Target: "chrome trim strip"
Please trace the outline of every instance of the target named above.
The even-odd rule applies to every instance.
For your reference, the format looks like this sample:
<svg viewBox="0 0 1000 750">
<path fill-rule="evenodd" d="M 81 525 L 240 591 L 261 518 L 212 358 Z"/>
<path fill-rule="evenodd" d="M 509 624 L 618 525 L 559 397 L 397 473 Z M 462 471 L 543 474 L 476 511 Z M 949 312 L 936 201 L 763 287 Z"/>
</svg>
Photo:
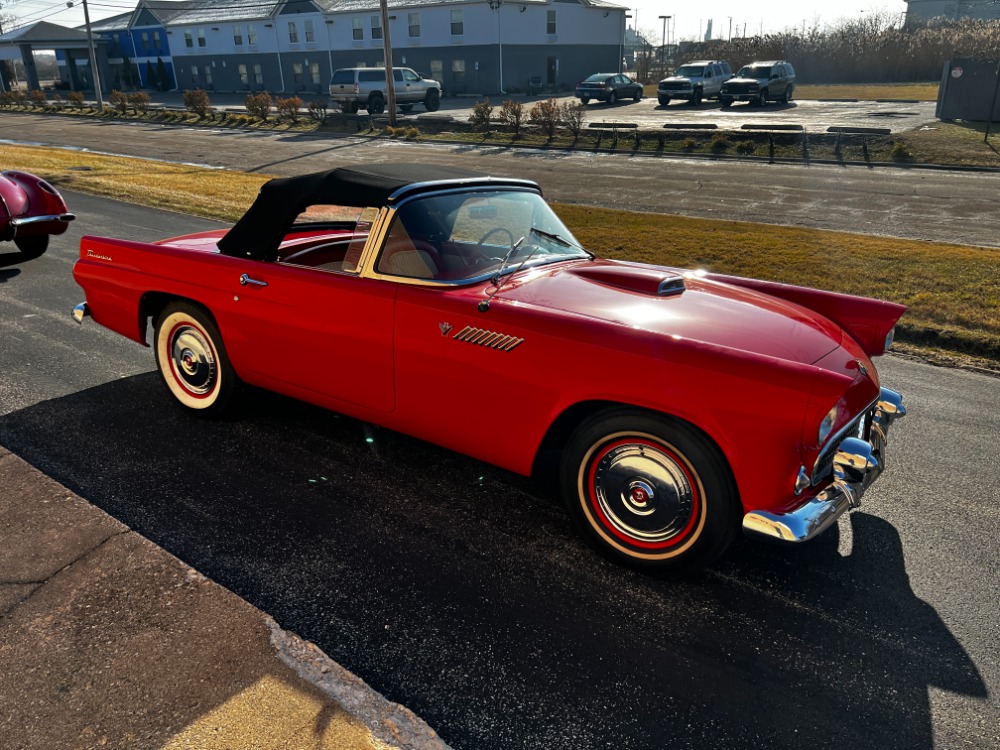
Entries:
<svg viewBox="0 0 1000 750">
<path fill-rule="evenodd" d="M 68 213 L 62 213 L 64 214 L 36 216 L 21 218 L 12 218 L 8 221 L 12 226 L 17 227 L 40 223 L 55 222 L 68 223 L 76 218 L 74 214 Z"/>
<path fill-rule="evenodd" d="M 745 514 L 743 521 L 744 534 L 752 538 L 784 543 L 800 543 L 814 538 L 834 523 L 844 513 L 859 506 L 864 493 L 884 470 L 888 428 L 895 420 L 906 415 L 901 394 L 882 387 L 876 407 L 869 440 L 849 437 L 840 441 L 834 461 L 834 478 L 829 485 L 797 509 L 787 513 L 758 510 Z"/>
</svg>

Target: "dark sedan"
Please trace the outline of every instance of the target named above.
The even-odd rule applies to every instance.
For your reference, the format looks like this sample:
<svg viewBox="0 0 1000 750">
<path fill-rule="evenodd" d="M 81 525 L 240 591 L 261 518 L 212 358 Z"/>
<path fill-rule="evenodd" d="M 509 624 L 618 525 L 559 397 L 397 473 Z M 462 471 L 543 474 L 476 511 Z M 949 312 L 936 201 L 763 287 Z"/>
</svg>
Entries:
<svg viewBox="0 0 1000 750">
<path fill-rule="evenodd" d="M 630 98 L 636 101 L 641 101 L 643 94 L 643 85 L 626 75 L 620 74 L 603 73 L 592 75 L 577 85 L 576 96 L 585 106 L 592 99 L 614 104 L 620 99 Z"/>
</svg>

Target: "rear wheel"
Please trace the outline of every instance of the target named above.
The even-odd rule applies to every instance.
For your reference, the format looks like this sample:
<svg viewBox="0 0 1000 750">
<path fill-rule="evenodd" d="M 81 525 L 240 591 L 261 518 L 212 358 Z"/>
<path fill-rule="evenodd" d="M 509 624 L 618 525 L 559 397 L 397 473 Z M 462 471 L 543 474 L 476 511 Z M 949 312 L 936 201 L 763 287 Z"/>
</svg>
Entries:
<svg viewBox="0 0 1000 750">
<path fill-rule="evenodd" d="M 590 101 L 590 97 L 585 96 L 581 96 L 583 97 L 580 97 L 581 102 L 583 105 L 587 105 Z"/>
<path fill-rule="evenodd" d="M 433 112 L 438 110 L 440 106 L 440 93 L 435 89 L 430 89 L 425 96 L 424 103 L 425 109 L 429 112 Z"/>
<path fill-rule="evenodd" d="M 350 114 L 356 114 L 359 110 L 359 104 L 355 99 L 345 106 L 345 111 Z"/>
<path fill-rule="evenodd" d="M 34 258 L 42 255 L 47 249 L 49 242 L 49 235 L 32 235 L 15 237 L 14 242 L 21 254 L 29 258 Z"/>
<path fill-rule="evenodd" d="M 617 93 L 613 90 L 608 96 L 607 101 L 608 105 L 613 105 L 617 103 Z"/>
<path fill-rule="evenodd" d="M 370 115 L 375 115 L 382 114 L 385 109 L 385 101 L 381 94 L 373 93 L 369 97 L 366 109 Z"/>
<path fill-rule="evenodd" d="M 619 562 L 648 571 L 665 571 L 706 564 L 722 554 L 736 534 L 739 516 L 738 497 L 725 460 L 714 444 L 688 424 L 632 408 L 603 411 L 586 420 L 574 433 L 565 452 L 562 470 L 563 491 L 571 517 L 588 541 L 602 553 Z"/>
<path fill-rule="evenodd" d="M 174 302 L 166 307 L 155 322 L 154 349 L 157 367 L 167 388 L 180 404 L 200 416 L 213 417 L 223 414 L 228 408 L 240 383 L 228 359 L 219 330 L 209 314 L 202 307 L 186 302 Z"/>
</svg>

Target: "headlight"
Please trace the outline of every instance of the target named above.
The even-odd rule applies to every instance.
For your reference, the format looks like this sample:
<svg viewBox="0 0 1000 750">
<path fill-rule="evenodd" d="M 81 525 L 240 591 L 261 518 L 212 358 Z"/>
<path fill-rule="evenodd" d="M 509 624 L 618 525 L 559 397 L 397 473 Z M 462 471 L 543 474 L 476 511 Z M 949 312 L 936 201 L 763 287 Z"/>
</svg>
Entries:
<svg viewBox="0 0 1000 750">
<path fill-rule="evenodd" d="M 884 351 L 888 351 L 890 348 L 894 340 L 895 330 L 895 326 L 893 326 L 887 334 L 885 340 Z"/>
<path fill-rule="evenodd" d="M 838 413 L 838 407 L 834 406 L 826 415 L 821 422 L 818 432 L 818 444 L 823 445 L 831 433 L 837 419 Z"/>
</svg>

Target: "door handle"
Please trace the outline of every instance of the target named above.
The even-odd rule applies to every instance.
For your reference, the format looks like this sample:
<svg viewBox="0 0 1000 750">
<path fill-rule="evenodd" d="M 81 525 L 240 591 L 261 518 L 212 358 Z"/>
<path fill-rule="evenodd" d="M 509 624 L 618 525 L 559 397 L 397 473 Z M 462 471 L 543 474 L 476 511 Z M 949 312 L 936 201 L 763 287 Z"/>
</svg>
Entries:
<svg viewBox="0 0 1000 750">
<path fill-rule="evenodd" d="M 239 280 L 240 286 L 245 286 L 249 284 L 258 286 L 267 287 L 268 286 L 267 282 L 253 279 L 247 274 L 245 273 L 240 276 Z"/>
</svg>

